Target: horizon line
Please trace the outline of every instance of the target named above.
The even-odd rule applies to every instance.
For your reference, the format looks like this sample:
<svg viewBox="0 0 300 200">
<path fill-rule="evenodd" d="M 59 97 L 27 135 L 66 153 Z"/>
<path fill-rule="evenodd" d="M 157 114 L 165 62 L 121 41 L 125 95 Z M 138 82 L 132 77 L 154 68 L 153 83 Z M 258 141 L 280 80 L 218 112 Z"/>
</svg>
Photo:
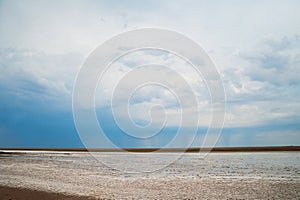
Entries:
<svg viewBox="0 0 300 200">
<path fill-rule="evenodd" d="M 291 145 L 289 146 L 251 146 L 229 147 L 206 147 L 200 148 L 202 147 L 182 148 L 151 148 L 153 147 L 145 148 L 141 148 L 137 147 L 133 148 L 54 148 L 29 148 L 31 147 L 25 148 L 1 148 L 0 146 L 0 151 L 14 151 L 12 150 L 21 151 L 63 151 L 86 152 L 155 152 L 187 152 L 185 153 L 192 152 L 210 152 L 208 151 L 215 152 L 248 152 L 271 151 L 300 151 L 300 146 L 297 146 Z"/>
</svg>

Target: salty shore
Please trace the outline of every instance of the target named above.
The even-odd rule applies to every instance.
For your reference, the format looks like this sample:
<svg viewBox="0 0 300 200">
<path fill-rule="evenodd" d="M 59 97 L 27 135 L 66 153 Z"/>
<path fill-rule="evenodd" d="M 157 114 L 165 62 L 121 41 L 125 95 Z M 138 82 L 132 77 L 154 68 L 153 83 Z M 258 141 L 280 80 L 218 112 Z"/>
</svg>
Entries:
<svg viewBox="0 0 300 200">
<path fill-rule="evenodd" d="M 210 154 L 203 159 L 196 153 L 188 153 L 177 159 L 178 153 L 158 153 L 154 154 L 138 153 L 131 157 L 127 154 L 117 153 L 96 153 L 92 156 L 87 152 L 47 152 L 20 151 L 0 154 L 0 186 L 5 189 L 0 190 L 0 197 L 6 197 L 5 194 L 22 196 L 8 196 L 8 199 L 25 199 L 27 194 L 29 199 L 68 199 L 84 199 L 88 197 L 92 199 L 300 199 L 300 152 L 251 152 L 235 153 L 227 152 Z M 157 170 L 150 172 L 134 173 L 124 171 L 132 169 L 152 169 L 148 166 L 161 167 Z M 174 163 L 167 163 L 168 159 L 174 159 Z M 123 167 L 123 171 L 116 168 Z"/>
</svg>

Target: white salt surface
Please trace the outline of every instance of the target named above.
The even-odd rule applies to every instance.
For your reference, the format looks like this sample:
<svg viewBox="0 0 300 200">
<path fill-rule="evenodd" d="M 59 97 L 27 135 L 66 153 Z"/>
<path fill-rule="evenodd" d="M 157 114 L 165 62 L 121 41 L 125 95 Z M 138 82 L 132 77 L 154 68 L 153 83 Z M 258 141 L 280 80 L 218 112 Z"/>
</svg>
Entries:
<svg viewBox="0 0 300 200">
<path fill-rule="evenodd" d="M 16 154 L 0 154 L 0 185 L 33 189 L 68 194 L 90 196 L 96 198 L 125 199 L 300 199 L 300 152 L 271 152 L 249 153 L 212 153 L 203 159 L 196 153 L 188 153 L 173 163 L 167 165 L 171 159 L 178 157 L 177 153 L 165 153 L 157 154 L 139 153 L 132 156 L 120 153 L 96 153 L 97 160 L 86 152 L 82 153 L 66 152 L 19 152 Z M 160 168 L 162 169 L 149 173 L 127 173 L 123 170 L 129 171 Z M 124 171 L 117 171 L 113 166 Z M 102 162 L 110 165 L 108 166 L 103 164 Z"/>
</svg>

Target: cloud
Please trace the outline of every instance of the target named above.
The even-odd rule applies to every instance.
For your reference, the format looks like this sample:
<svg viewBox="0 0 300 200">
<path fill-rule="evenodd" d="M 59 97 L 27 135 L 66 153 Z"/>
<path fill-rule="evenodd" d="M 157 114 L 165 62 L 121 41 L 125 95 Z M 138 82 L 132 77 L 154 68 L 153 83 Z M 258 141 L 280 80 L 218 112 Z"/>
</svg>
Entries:
<svg viewBox="0 0 300 200">
<path fill-rule="evenodd" d="M 296 119 L 299 117 L 299 96 L 297 92 L 300 86 L 299 78 L 300 74 L 300 63 L 298 58 L 300 50 L 299 46 L 299 37 L 297 36 L 284 37 L 281 39 L 264 39 L 251 47 L 245 48 L 232 56 L 231 66 L 229 66 L 222 71 L 228 102 L 227 106 L 228 113 L 227 122 L 227 126 L 236 126 L 266 124 L 275 119 L 290 117 Z"/>
<path fill-rule="evenodd" d="M 211 115 L 210 94 L 206 87 L 204 80 L 197 73 L 193 67 L 185 61 L 171 53 L 160 50 L 143 50 L 133 52 L 122 57 L 110 66 L 101 79 L 96 92 L 96 107 L 105 107 L 111 105 L 111 98 L 114 103 L 114 109 L 128 103 L 128 107 L 135 119 L 139 122 L 145 123 L 145 121 L 150 120 L 149 113 L 152 107 L 158 105 L 164 109 L 163 113 L 167 114 L 168 122 L 168 126 L 179 126 L 178 118 L 183 112 L 191 119 L 189 124 L 184 126 L 196 126 L 192 119 L 199 117 L 198 108 L 201 112 L 200 121 L 202 126 L 208 125 L 210 120 Z M 150 63 L 150 67 L 145 69 L 140 73 L 129 79 L 130 73 L 135 73 L 135 69 Z M 160 125 L 165 119 L 165 115 L 157 115 L 152 117 L 151 121 Z M 145 80 L 150 78 L 151 82 L 146 85 L 135 84 L 140 79 Z M 124 113 L 119 111 L 117 113 L 123 116 L 123 118 L 127 118 L 127 112 Z M 152 67 L 151 64 L 165 66 L 160 68 Z M 129 102 L 127 102 L 127 97 L 131 92 L 131 97 Z M 192 104 L 194 95 L 198 102 Z M 193 93 L 191 95 L 188 88 L 191 88 Z M 122 105 L 117 105 L 119 101 Z M 165 85 L 159 85 L 160 83 Z"/>
<path fill-rule="evenodd" d="M 300 76 L 300 58 L 299 60 L 300 52 L 300 36 L 297 35 L 289 37 L 284 37 L 281 39 L 269 39 L 264 41 L 257 47 L 255 51 L 251 51 L 241 52 L 239 56 L 254 65 L 250 68 L 248 68 L 246 72 L 253 80 L 269 82 L 271 84 L 277 86 L 283 86 L 298 85 L 300 82 L 298 77 Z"/>
<path fill-rule="evenodd" d="M 11 48 L 2 48 L 0 51 L 0 68 L 1 72 L 0 77 L 0 86 L 2 89 L 2 95 L 3 99 L 7 95 L 13 96 L 15 100 L 21 102 L 25 100 L 43 103 L 47 102 L 50 103 L 55 107 L 60 107 L 62 110 L 66 104 L 68 105 L 71 98 L 72 87 L 76 71 L 79 67 L 78 61 L 80 60 L 80 56 L 72 53 L 66 54 L 47 54 L 43 52 L 35 50 Z M 25 101 L 23 107 L 29 106 Z"/>
</svg>

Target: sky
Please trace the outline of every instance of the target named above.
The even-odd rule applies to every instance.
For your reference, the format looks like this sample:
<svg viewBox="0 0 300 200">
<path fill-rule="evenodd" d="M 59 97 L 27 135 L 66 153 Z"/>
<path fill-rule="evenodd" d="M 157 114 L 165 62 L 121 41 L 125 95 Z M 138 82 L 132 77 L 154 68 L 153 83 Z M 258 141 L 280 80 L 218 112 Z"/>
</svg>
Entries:
<svg viewBox="0 0 300 200">
<path fill-rule="evenodd" d="M 76 78 L 87 57 L 100 45 L 111 37 L 130 30 L 152 27 L 173 30 L 191 38 L 203 48 L 214 63 L 223 83 L 226 96 L 226 115 L 223 128 L 216 145 L 225 146 L 300 145 L 300 11 L 300 1 L 281 1 L 271 0 L 267 1 L 239 0 L 187 1 L 172 0 L 160 1 L 139 1 L 135 0 L 129 1 L 114 0 L 110 1 L 57 1 L 16 1 L 0 0 L 0 147 L 84 147 L 82 133 L 92 147 L 111 147 L 88 128 L 85 132 L 78 133 L 73 119 L 72 106 L 72 96 Z M 175 137 L 180 115 L 179 104 L 172 92 L 156 85 L 143 87 L 133 93 L 129 108 L 131 117 L 136 125 L 145 126 L 150 123 L 159 124 L 168 116 L 168 122 L 155 138 L 140 139 L 124 134 L 109 109 L 113 85 L 120 81 L 122 75 L 138 65 L 154 62 L 171 66 L 189 80 L 196 94 L 198 113 L 192 106 L 187 106 L 189 116 L 200 115 L 200 122 L 182 127 L 183 133 L 170 147 L 200 146 L 209 127 L 210 113 L 210 97 L 203 79 L 197 79 L 185 61 L 168 52 L 157 50 L 140 50 L 122 57 L 113 64 L 97 89 L 95 95 L 95 112 L 105 134 L 117 147 L 162 147 Z M 161 78 L 168 77 L 178 90 L 185 92 L 173 74 L 156 73 Z M 194 142 L 191 132 L 197 128 Z M 214 135 L 207 135 L 208 140 L 215 140 Z M 120 120 L 125 116 L 118 112 Z M 141 133 L 141 137 L 147 136 L 147 132 Z M 157 109 L 152 105 L 159 105 Z M 161 106 L 165 113 L 161 113 Z"/>
</svg>

